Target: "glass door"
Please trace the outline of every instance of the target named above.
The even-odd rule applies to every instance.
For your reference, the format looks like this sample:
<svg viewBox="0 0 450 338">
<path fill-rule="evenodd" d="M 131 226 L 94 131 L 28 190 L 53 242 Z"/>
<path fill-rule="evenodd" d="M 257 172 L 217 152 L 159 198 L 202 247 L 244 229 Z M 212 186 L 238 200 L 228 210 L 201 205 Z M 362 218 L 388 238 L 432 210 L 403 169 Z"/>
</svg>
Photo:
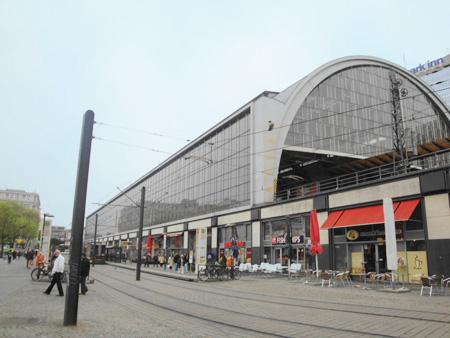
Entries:
<svg viewBox="0 0 450 338">
<path fill-rule="evenodd" d="M 275 264 L 279 263 L 281 264 L 283 263 L 282 248 L 273 248 L 274 252 L 273 258 L 274 256 L 274 262 L 271 264 Z"/>
</svg>

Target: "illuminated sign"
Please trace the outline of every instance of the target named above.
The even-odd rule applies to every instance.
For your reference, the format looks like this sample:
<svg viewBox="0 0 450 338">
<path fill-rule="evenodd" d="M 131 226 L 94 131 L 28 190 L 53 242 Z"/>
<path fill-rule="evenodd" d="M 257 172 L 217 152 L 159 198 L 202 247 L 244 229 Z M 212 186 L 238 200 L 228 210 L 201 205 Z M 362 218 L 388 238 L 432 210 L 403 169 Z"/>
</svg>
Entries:
<svg viewBox="0 0 450 338">
<path fill-rule="evenodd" d="M 284 244 L 286 243 L 284 235 L 280 236 L 274 237 L 271 239 L 271 244 L 275 245 L 278 244 Z M 303 235 L 299 235 L 295 236 L 292 236 L 292 244 L 304 243 L 303 242 Z"/>
</svg>

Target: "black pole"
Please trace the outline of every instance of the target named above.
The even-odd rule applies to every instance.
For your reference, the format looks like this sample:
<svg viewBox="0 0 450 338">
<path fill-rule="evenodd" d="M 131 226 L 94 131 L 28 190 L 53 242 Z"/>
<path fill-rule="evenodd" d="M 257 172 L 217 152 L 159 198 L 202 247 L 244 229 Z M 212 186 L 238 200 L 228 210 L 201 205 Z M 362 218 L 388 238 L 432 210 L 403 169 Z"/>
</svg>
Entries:
<svg viewBox="0 0 450 338">
<path fill-rule="evenodd" d="M 64 326 L 76 325 L 77 321 L 79 278 L 81 255 L 83 240 L 83 230 L 85 214 L 86 199 L 88 179 L 91 148 L 94 120 L 94 111 L 88 110 L 84 115 L 81 137 L 78 166 L 73 212 L 71 237 L 70 261 L 69 265 L 70 269 L 69 278 L 66 289 L 65 307 L 64 316 Z"/>
<path fill-rule="evenodd" d="M 140 214 L 139 230 L 138 235 L 138 254 L 137 261 L 136 276 L 136 280 L 139 281 L 140 279 L 141 265 L 142 245 L 142 237 L 143 227 L 144 213 L 145 193 L 145 187 L 142 187 L 141 193 Z"/>
<path fill-rule="evenodd" d="M 44 212 L 44 216 L 42 230 L 40 237 L 39 250 L 40 253 L 42 253 L 42 244 L 44 233 L 45 224 L 45 220 L 46 216 Z M 50 261 L 49 258 L 50 257 L 47 257 L 47 261 Z"/>
<path fill-rule="evenodd" d="M 95 223 L 94 240 L 94 249 L 92 261 L 92 265 L 94 268 L 95 264 L 96 248 L 96 244 L 97 228 L 98 214 L 97 213 L 95 219 Z"/>
</svg>

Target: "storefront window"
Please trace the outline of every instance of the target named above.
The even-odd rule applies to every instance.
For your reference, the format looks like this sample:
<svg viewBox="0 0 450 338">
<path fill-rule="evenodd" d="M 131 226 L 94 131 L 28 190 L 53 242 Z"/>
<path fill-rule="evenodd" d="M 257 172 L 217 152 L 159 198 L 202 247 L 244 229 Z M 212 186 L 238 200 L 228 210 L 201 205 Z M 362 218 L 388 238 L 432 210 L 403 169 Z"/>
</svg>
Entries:
<svg viewBox="0 0 450 338">
<path fill-rule="evenodd" d="M 269 222 L 264 224 L 264 240 L 271 240 L 271 235 L 270 224 Z"/>
<path fill-rule="evenodd" d="M 348 268 L 347 255 L 347 251 L 346 246 L 345 244 L 341 244 L 339 245 L 335 245 L 334 249 L 335 259 L 335 269 L 338 270 L 344 270 Z"/>
</svg>

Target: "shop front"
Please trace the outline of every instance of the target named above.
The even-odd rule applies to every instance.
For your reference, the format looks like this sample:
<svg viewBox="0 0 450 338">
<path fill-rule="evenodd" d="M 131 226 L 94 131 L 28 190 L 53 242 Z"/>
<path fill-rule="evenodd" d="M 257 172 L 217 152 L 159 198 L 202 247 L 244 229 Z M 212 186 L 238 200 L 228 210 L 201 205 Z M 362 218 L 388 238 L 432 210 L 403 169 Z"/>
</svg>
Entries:
<svg viewBox="0 0 450 338">
<path fill-rule="evenodd" d="M 321 229 L 329 228 L 331 232 L 332 244 L 333 268 L 337 270 L 354 269 L 363 269 L 367 272 L 385 273 L 389 271 L 387 265 L 384 220 L 382 205 L 365 207 L 332 212 Z M 409 281 L 415 275 L 421 274 L 428 275 L 426 244 L 422 218 L 422 211 L 420 199 L 393 203 L 394 211 L 397 247 L 398 270 L 395 272 L 400 275 L 400 280 Z"/>
<path fill-rule="evenodd" d="M 178 232 L 174 233 L 170 233 L 166 235 L 166 242 L 167 254 L 174 256 L 177 252 L 179 255 L 184 254 L 183 248 L 184 238 L 184 233 L 182 232 Z"/>
<path fill-rule="evenodd" d="M 233 242 L 238 253 L 237 263 L 252 263 L 251 250 L 251 227 L 249 223 L 242 223 L 238 224 L 233 224 L 221 227 L 218 230 L 218 240 L 219 254 L 218 261 L 223 257 L 228 258 L 226 257 L 232 256 L 233 248 Z"/>
<path fill-rule="evenodd" d="M 148 236 L 147 239 L 147 252 L 153 257 L 156 255 L 160 256 L 163 252 L 163 242 L 164 236 L 161 234 L 157 235 Z"/>
<path fill-rule="evenodd" d="M 263 221 L 262 225 L 264 232 L 264 239 L 263 237 L 264 248 L 263 261 L 272 264 L 280 263 L 284 266 L 288 266 L 288 257 L 284 253 L 285 245 L 286 241 L 285 236 L 285 232 L 286 218 Z M 292 229 L 292 240 L 293 256 L 290 263 L 298 263 L 302 264 L 302 269 L 310 269 L 314 268 L 314 260 L 310 253 L 310 246 L 308 243 L 310 224 L 310 216 L 309 215 L 292 216 L 290 218 Z"/>
</svg>

